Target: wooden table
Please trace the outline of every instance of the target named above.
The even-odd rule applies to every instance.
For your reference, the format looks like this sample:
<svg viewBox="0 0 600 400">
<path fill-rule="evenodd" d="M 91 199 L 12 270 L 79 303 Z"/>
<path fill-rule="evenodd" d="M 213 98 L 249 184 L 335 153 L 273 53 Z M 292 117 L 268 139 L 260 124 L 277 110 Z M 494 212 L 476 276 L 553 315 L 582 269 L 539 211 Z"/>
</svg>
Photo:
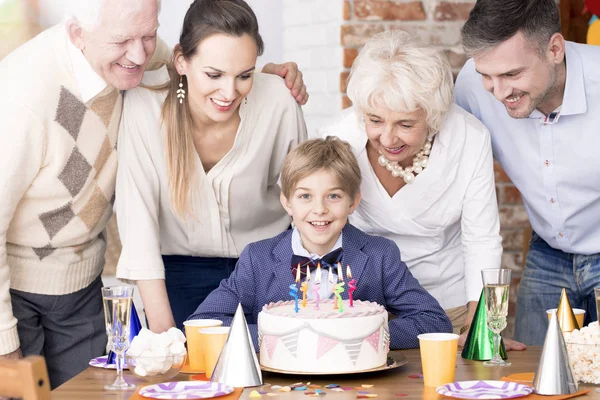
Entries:
<svg viewBox="0 0 600 400">
<path fill-rule="evenodd" d="M 408 361 L 406 365 L 386 371 L 373 373 L 333 376 L 296 376 L 263 372 L 263 379 L 266 384 L 290 385 L 302 381 L 324 386 L 333 383 L 346 387 L 357 387 L 363 384 L 371 384 L 375 386 L 364 390 L 378 394 L 377 399 L 399 399 L 396 394 L 408 394 L 403 398 L 433 399 L 442 398 L 435 393 L 435 389 L 425 388 L 422 379 L 408 377 L 421 372 L 419 349 L 403 351 L 394 351 L 393 354 L 401 354 L 407 357 Z M 134 391 L 116 392 L 104 391 L 103 386 L 115 380 L 115 371 L 90 367 L 52 392 L 52 400 L 61 400 L 129 399 Z M 457 358 L 457 368 L 455 377 L 457 381 L 464 380 L 487 379 L 497 380 L 504 376 L 517 373 L 532 372 L 536 370 L 541 350 L 541 347 L 532 347 L 524 352 L 509 352 L 509 360 L 513 364 L 509 367 L 486 367 L 480 362 L 462 359 L 459 354 Z M 356 399 L 357 391 L 333 392 L 326 390 L 328 394 L 324 397 L 331 400 Z M 301 399 L 306 400 L 310 398 L 300 391 L 284 393 L 272 398 L 283 400 Z M 145 384 L 126 370 L 125 378 L 129 383 Z M 600 394 L 593 390 L 588 394 L 580 399 L 600 399 Z M 261 388 L 247 388 L 239 399 L 250 399 L 249 395 L 252 390 L 261 390 Z M 174 380 L 189 380 L 191 375 L 179 374 Z M 586 387 L 596 389 L 594 385 L 580 385 L 580 389 Z M 262 400 L 272 397 L 263 396 Z M 269 390 L 267 385 L 263 390 Z"/>
</svg>

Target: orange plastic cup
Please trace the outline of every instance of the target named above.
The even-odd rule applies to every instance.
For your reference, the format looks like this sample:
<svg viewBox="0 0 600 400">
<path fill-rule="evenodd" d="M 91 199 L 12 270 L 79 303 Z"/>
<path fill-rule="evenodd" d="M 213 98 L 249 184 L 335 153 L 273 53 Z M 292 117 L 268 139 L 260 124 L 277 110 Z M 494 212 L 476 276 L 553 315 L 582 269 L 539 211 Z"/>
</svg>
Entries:
<svg viewBox="0 0 600 400">
<path fill-rule="evenodd" d="M 459 335 L 447 333 L 429 333 L 419 335 L 420 349 L 424 383 L 425 386 L 434 387 L 453 382 L 455 375 L 457 350 Z"/>
<path fill-rule="evenodd" d="M 214 319 L 198 319 L 196 320 L 189 320 L 184 322 L 188 353 L 188 357 L 190 369 L 196 372 L 203 372 L 205 363 L 199 331 L 201 328 L 217 327 L 222 325 L 222 321 Z"/>
<path fill-rule="evenodd" d="M 199 330 L 200 339 L 204 353 L 204 360 L 205 362 L 204 369 L 206 376 L 210 379 L 211 377 L 221 352 L 227 339 L 230 329 L 229 327 L 214 327 L 212 328 L 204 328 Z"/>
</svg>

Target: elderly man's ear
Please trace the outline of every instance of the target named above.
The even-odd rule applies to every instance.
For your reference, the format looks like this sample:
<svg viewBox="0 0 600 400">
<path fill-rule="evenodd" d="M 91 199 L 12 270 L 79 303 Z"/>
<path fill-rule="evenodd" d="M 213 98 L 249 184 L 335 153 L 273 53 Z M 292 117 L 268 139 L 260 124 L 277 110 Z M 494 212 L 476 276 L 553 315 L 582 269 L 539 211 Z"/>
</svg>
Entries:
<svg viewBox="0 0 600 400">
<path fill-rule="evenodd" d="M 77 20 L 71 19 L 66 23 L 66 27 L 69 38 L 74 46 L 83 51 L 85 50 L 85 41 L 83 35 L 84 35 L 84 31 Z"/>
</svg>

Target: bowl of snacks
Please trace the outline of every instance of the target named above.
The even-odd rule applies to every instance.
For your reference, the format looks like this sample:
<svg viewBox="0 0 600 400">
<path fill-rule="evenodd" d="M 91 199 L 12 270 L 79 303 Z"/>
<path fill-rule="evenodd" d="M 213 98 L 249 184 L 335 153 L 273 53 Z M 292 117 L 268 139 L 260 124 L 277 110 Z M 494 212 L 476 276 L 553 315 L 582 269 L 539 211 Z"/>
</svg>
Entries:
<svg viewBox="0 0 600 400">
<path fill-rule="evenodd" d="M 176 375 L 180 370 L 185 360 L 186 355 L 185 342 L 185 337 L 179 329 L 173 328 L 169 329 L 169 331 L 158 334 L 154 333 L 147 329 L 143 328 L 137 336 L 132 341 L 126 353 L 126 359 L 129 369 L 135 376 L 148 382 L 155 383 L 168 381 Z"/>
<path fill-rule="evenodd" d="M 156 355 L 152 356 L 139 356 L 135 357 L 128 354 L 126 357 L 129 369 L 135 376 L 148 382 L 155 383 L 166 382 L 178 374 L 184 362 L 185 357 L 169 355 L 170 356 L 160 356 Z"/>
<path fill-rule="evenodd" d="M 564 333 L 564 337 L 570 362 L 576 379 L 580 382 L 595 384 L 600 384 L 600 328 L 597 321 L 582 328 L 568 333 Z"/>
</svg>

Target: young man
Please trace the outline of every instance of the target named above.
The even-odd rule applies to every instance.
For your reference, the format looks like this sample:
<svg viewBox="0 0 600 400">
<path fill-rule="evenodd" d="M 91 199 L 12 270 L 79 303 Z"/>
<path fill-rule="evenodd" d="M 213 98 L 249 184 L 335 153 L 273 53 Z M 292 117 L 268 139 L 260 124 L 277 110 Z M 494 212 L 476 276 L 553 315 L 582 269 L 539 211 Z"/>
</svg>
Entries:
<svg viewBox="0 0 600 400">
<path fill-rule="evenodd" d="M 600 144 L 598 129 L 600 125 L 600 47 L 565 42 L 561 35 L 558 10 L 554 0 L 478 0 L 462 30 L 464 48 L 474 58 L 467 62 L 457 79 L 455 93 L 457 103 L 480 119 L 490 130 L 494 155 L 522 195 L 534 232 L 518 294 L 515 339 L 530 345 L 542 345 L 547 325 L 545 310 L 557 306 L 562 288 L 566 287 L 572 306 L 586 309 L 586 324 L 596 319 L 596 313 L 593 288 L 600 285 L 600 163 L 596 149 Z"/>
<path fill-rule="evenodd" d="M 90 359 L 105 354 L 106 339 L 100 277 L 103 268 L 106 242 L 103 232 L 111 215 L 114 198 L 117 161 L 116 149 L 123 91 L 137 87 L 155 51 L 160 0 L 87 0 L 71 2 L 73 18 L 47 30 L 13 52 L 0 62 L 0 120 L 4 126 L 0 133 L 0 182 L 4 191 L 0 201 L 0 357 L 19 358 L 23 355 L 41 354 L 45 356 L 52 387 L 56 387 L 86 368 Z M 283 66 L 268 65 L 267 70 L 282 75 L 288 74 L 286 83 L 300 104 L 308 99 L 300 76 L 291 62 Z"/>
<path fill-rule="evenodd" d="M 349 145 L 338 139 L 330 137 L 306 141 L 288 154 L 281 175 L 282 190 L 281 201 L 294 223 L 294 228 L 275 237 L 248 245 L 243 251 L 232 275 L 207 297 L 190 319 L 213 318 L 222 319 L 225 325 L 229 325 L 239 302 L 243 306 L 257 351 L 257 317 L 263 306 L 268 303 L 289 299 L 289 286 L 296 279 L 290 269 L 294 256 L 303 256 L 312 259 L 327 259 L 333 254 L 342 264 L 351 266 L 353 275 L 360 283 L 354 293 L 354 298 L 379 303 L 397 317 L 389 322 L 391 349 L 419 347 L 417 335 L 429 332 L 452 332 L 452 325 L 437 301 L 415 279 L 401 260 L 399 251 L 395 243 L 385 238 L 368 235 L 348 223 L 348 215 L 354 211 L 360 200 L 360 167 Z M 323 269 L 322 274 L 321 299 L 328 298 L 332 289 L 326 286 L 328 270 Z M 310 282 L 314 282 L 316 271 L 312 271 Z M 341 295 L 347 300 L 347 291 Z"/>
</svg>

